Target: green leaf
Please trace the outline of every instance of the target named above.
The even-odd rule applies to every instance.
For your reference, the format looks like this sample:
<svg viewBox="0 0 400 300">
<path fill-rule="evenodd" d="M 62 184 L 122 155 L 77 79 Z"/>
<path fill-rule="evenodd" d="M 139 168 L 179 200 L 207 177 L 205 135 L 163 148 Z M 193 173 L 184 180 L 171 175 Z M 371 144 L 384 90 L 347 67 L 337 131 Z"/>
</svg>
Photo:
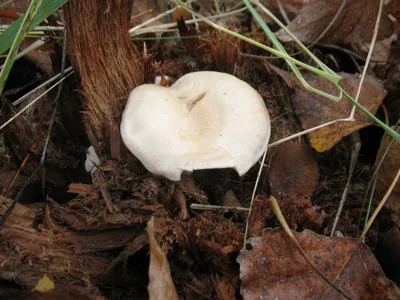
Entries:
<svg viewBox="0 0 400 300">
<path fill-rule="evenodd" d="M 53 13 L 60 7 L 65 4 L 69 0 L 43 0 L 43 1 L 36 14 L 34 19 L 29 28 L 29 30 L 33 29 L 34 27 L 38 25 L 47 18 Z M 18 32 L 22 22 L 24 16 L 21 16 L 18 20 L 12 23 L 0 36 L 0 55 L 7 51 L 11 46 Z"/>
<path fill-rule="evenodd" d="M 38 10 L 38 9 L 42 2 L 42 0 L 32 0 L 26 14 L 23 16 L 21 24 L 11 46 L 10 50 L 8 54 L 3 67 L 0 74 L 0 95 L 2 92 L 16 57 L 18 50 L 23 39 L 24 39 L 30 25 L 31 25 L 34 18 Z"/>
</svg>

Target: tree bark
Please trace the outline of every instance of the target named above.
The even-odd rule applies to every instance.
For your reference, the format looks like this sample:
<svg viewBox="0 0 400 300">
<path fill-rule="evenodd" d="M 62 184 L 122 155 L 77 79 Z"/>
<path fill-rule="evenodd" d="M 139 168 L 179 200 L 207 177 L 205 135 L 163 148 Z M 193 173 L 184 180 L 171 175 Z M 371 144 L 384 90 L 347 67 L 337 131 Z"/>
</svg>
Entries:
<svg viewBox="0 0 400 300">
<path fill-rule="evenodd" d="M 70 0 L 65 7 L 65 17 L 67 33 L 68 53 L 74 68 L 80 73 L 85 104 L 84 119 L 85 127 L 90 141 L 100 153 L 105 151 L 110 152 L 108 147 L 110 139 L 116 140 L 114 136 L 118 131 L 120 120 L 126 101 L 131 90 L 143 82 L 143 64 L 139 56 L 139 51 L 130 39 L 128 31 L 128 23 L 131 16 L 132 0 L 84 0 Z"/>
</svg>

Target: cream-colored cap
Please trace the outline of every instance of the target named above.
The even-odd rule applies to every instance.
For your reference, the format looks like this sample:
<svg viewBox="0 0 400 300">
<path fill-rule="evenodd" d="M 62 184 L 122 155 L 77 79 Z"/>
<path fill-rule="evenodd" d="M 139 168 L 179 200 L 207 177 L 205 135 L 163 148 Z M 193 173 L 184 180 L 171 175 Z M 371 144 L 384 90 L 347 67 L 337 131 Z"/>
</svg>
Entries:
<svg viewBox="0 0 400 300">
<path fill-rule="evenodd" d="M 143 164 L 150 172 L 160 175 L 174 181 L 180 180 L 182 171 L 191 171 L 199 169 L 233 168 L 241 175 L 245 174 L 257 161 L 267 148 L 270 135 L 270 121 L 268 112 L 262 98 L 255 89 L 245 82 L 229 74 L 207 71 L 189 73 L 181 78 L 168 88 L 152 84 L 141 85 L 133 90 L 130 95 L 122 117 L 121 128 L 121 135 L 126 146 Z"/>
</svg>

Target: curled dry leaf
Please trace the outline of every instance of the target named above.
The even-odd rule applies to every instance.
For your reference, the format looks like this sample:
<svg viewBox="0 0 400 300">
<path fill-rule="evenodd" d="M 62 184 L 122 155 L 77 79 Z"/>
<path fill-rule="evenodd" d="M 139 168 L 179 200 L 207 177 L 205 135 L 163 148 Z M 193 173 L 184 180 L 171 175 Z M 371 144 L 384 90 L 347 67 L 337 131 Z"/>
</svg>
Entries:
<svg viewBox="0 0 400 300">
<path fill-rule="evenodd" d="M 314 93 L 306 91 L 302 86 L 296 83 L 295 93 L 292 99 L 296 114 L 300 121 L 303 128 L 308 129 L 334 120 L 348 118 L 351 112 L 353 105 L 345 96 L 340 102 L 336 102 Z M 309 133 L 310 142 L 312 147 L 319 152 L 323 152 L 330 149 L 344 137 L 362 128 L 372 124 L 372 122 L 361 110 L 356 109 L 354 118 L 355 122 L 344 122 L 336 123 L 331 125 Z M 372 75 L 366 75 L 359 99 L 359 103 L 370 112 L 375 114 L 381 104 L 386 93 L 382 82 Z M 313 74 L 305 74 L 304 78 L 312 86 L 318 89 L 333 95 L 338 95 L 338 90 L 333 84 Z M 359 83 L 359 79 L 357 75 L 342 73 L 338 73 L 342 78 L 340 85 L 354 98 L 356 95 Z"/>
<path fill-rule="evenodd" d="M 371 41 L 377 16 L 380 0 L 372 0 L 368 1 L 362 0 L 348 0 L 339 16 L 328 32 L 323 36 L 321 40 L 327 42 L 337 44 L 348 44 L 358 42 Z M 305 2 L 301 10 L 288 26 L 288 29 L 301 41 L 307 43 L 312 43 L 317 40 L 334 18 L 340 7 L 343 1 L 341 0 L 312 0 Z M 397 0 L 390 0 L 385 3 L 386 4 L 381 18 L 378 39 L 379 40 L 389 37 L 393 33 L 394 29 L 392 21 L 388 18 L 388 12 L 391 8 L 390 3 Z M 277 37 L 283 41 L 292 41 L 292 38 L 282 29 L 277 32 Z"/>
<path fill-rule="evenodd" d="M 162 250 L 158 245 L 154 235 L 154 217 L 148 223 L 147 229 L 149 237 L 150 251 L 149 282 L 148 289 L 149 295 L 149 299 L 152 300 L 164 299 L 167 300 L 178 300 L 179 298 L 174 285 L 171 275 L 170 267 L 167 259 L 165 254 Z"/>
<path fill-rule="evenodd" d="M 279 146 L 272 159 L 270 182 L 271 190 L 272 194 L 277 198 L 280 194 L 289 195 L 301 195 L 311 196 L 318 184 L 319 174 L 319 170 L 318 165 L 313 155 L 312 150 L 308 144 L 302 143 L 287 143 Z"/>
<path fill-rule="evenodd" d="M 382 158 L 387 150 L 387 153 L 380 167 L 379 172 L 378 178 L 376 186 L 376 195 L 380 201 L 383 197 L 388 189 L 396 175 L 400 167 L 400 144 L 393 140 L 389 135 L 385 134 L 382 138 L 380 148 L 378 152 L 377 157 L 375 164 L 375 168 L 378 166 Z M 400 213 L 400 182 L 398 181 L 393 190 L 390 194 L 387 203 L 386 201 L 386 206 L 399 215 Z"/>
<path fill-rule="evenodd" d="M 248 243 L 247 249 L 243 249 L 237 260 L 240 264 L 241 293 L 244 299 L 342 299 L 341 295 L 326 283 L 305 260 L 301 255 L 294 244 L 287 236 L 285 232 L 263 231 L 263 237 L 251 238 Z M 386 278 L 374 256 L 367 246 L 355 240 L 347 238 L 330 238 L 318 235 L 307 230 L 301 233 L 292 232 L 301 246 L 318 269 L 329 278 L 334 285 L 339 288 L 352 299 L 400 299 L 400 291 L 393 282 Z"/>
</svg>

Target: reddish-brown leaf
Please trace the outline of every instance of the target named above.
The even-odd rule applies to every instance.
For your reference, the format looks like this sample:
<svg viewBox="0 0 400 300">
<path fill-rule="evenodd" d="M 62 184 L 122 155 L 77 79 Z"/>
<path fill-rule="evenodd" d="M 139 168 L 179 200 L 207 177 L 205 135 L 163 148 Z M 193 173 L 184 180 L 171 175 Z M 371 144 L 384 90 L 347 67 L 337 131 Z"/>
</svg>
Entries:
<svg viewBox="0 0 400 300">
<path fill-rule="evenodd" d="M 314 93 L 306 91 L 302 86 L 297 85 L 293 99 L 293 104 L 295 112 L 301 123 L 304 129 L 309 129 L 327 122 L 335 120 L 349 117 L 353 105 L 345 96 L 340 102 L 336 102 Z M 344 122 L 336 123 L 331 125 L 309 133 L 310 142 L 312 147 L 319 152 L 322 152 L 330 149 L 344 137 L 362 128 L 372 124 L 372 121 L 360 110 L 356 108 L 355 118 L 355 122 Z M 362 90 L 359 98 L 359 102 L 366 109 L 372 113 L 375 114 L 381 104 L 386 93 L 382 82 L 372 75 L 367 75 L 364 81 Z M 318 89 L 333 95 L 338 95 L 338 89 L 331 83 L 314 74 L 305 74 L 304 78 L 312 86 Z M 338 73 L 342 77 L 340 84 L 351 96 L 355 97 L 359 83 L 359 79 L 357 75 L 342 73 Z"/>
<path fill-rule="evenodd" d="M 149 295 L 149 299 L 154 300 L 164 299 L 167 300 L 179 300 L 171 275 L 170 267 L 167 259 L 164 252 L 158 245 L 154 235 L 154 219 L 152 218 L 148 223 L 148 228 L 147 229 L 149 237 L 150 251 L 149 281 L 148 289 Z"/>
<path fill-rule="evenodd" d="M 247 249 L 243 249 L 237 260 L 240 264 L 241 292 L 244 299 L 342 299 L 341 295 L 324 281 L 306 261 L 301 255 L 294 244 L 283 231 L 264 231 L 263 236 L 249 239 Z M 367 246 L 353 239 L 345 238 L 330 238 L 318 235 L 307 230 L 301 233 L 293 233 L 302 247 L 318 269 L 329 278 L 332 282 L 352 299 L 400 299 L 400 291 L 393 282 L 386 278 L 375 258 Z"/>
<path fill-rule="evenodd" d="M 338 44 L 348 44 L 356 42 L 370 42 L 372 37 L 377 16 L 380 0 L 348 0 L 339 16 L 328 32 L 323 36 L 322 41 Z M 343 1 L 341 0 L 312 0 L 305 2 L 301 10 L 288 26 L 288 29 L 301 41 L 307 43 L 312 43 L 318 38 L 332 21 L 339 9 Z M 386 9 L 391 10 L 392 6 L 389 3 L 393 1 L 386 1 L 386 8 L 381 17 L 378 39 L 379 40 L 389 37 L 394 31 L 392 22 L 389 18 Z M 282 29 L 277 32 L 277 37 L 283 41 L 293 41 Z"/>
<path fill-rule="evenodd" d="M 272 159 L 270 182 L 271 190 L 272 194 L 277 197 L 281 194 L 290 195 L 301 195 L 311 196 L 317 187 L 319 176 L 319 170 L 318 165 L 313 155 L 312 150 L 308 144 L 302 143 L 295 143 L 293 142 L 280 145 Z"/>
<path fill-rule="evenodd" d="M 386 151 L 388 151 L 380 167 L 379 172 L 378 178 L 376 186 L 376 196 L 380 199 L 384 196 L 395 177 L 400 167 L 400 143 L 394 141 L 389 135 L 385 134 L 382 138 L 380 148 L 378 152 L 376 162 L 375 164 L 377 167 Z M 386 206 L 395 212 L 395 213 L 400 214 L 400 183 L 399 180 L 390 194 L 387 203 L 386 201 Z"/>
</svg>

